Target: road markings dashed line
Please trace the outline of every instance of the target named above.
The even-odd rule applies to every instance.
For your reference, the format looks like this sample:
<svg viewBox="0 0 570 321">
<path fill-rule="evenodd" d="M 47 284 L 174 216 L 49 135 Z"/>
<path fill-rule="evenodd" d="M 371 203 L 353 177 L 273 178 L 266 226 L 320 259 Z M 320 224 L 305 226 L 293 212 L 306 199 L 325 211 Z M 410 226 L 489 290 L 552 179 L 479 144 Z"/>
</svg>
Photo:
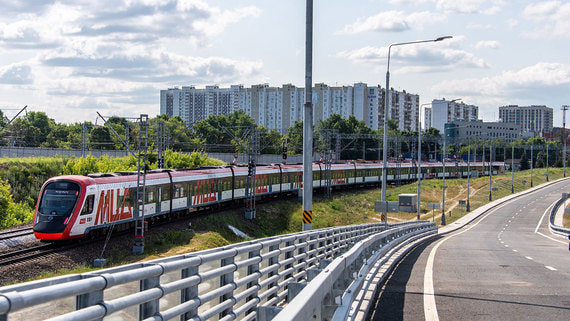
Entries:
<svg viewBox="0 0 570 321">
<path fill-rule="evenodd" d="M 533 260 L 533 258 L 528 256 L 525 256 L 526 259 Z"/>
<path fill-rule="evenodd" d="M 553 267 L 549 266 L 546 266 L 544 267 L 552 271 L 557 271 L 557 269 Z"/>
</svg>

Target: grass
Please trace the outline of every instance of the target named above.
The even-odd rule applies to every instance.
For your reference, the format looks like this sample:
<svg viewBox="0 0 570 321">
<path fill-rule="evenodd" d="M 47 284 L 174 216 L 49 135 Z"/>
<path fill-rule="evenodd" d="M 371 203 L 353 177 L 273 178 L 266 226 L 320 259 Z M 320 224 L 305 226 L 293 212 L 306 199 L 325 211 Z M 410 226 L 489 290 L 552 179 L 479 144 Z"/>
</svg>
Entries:
<svg viewBox="0 0 570 321">
<path fill-rule="evenodd" d="M 234 208 L 210 214 L 191 217 L 189 220 L 192 230 L 178 231 L 170 231 L 163 233 L 148 234 L 145 246 L 145 254 L 141 256 L 131 254 L 131 248 L 109 250 L 108 255 L 109 265 L 118 265 L 170 256 L 224 246 L 244 241 L 244 239 L 235 235 L 227 226 L 232 225 L 252 238 L 261 238 L 300 231 L 302 226 L 301 215 L 303 206 L 296 197 L 271 200 L 257 204 L 256 220 L 245 220 L 243 206 L 239 205 Z M 380 199 L 381 192 L 379 188 L 366 188 L 334 191 L 332 198 L 327 198 L 320 194 L 314 195 L 313 210 L 313 229 L 335 226 L 376 222 L 380 222 L 380 215 L 374 211 L 374 202 Z M 450 223 L 465 215 L 465 209 L 461 210 L 458 204 L 459 200 L 466 199 L 467 187 L 467 179 L 446 179 L 447 190 L 445 196 L 446 221 Z M 515 173 L 513 182 L 510 173 L 492 176 L 492 186 L 498 189 L 491 194 L 494 200 L 511 194 L 511 187 L 513 183 L 515 193 L 530 188 L 530 170 Z M 421 191 L 421 218 L 431 220 L 432 212 L 427 207 L 429 203 L 440 203 L 442 198 L 442 180 L 423 180 Z M 473 210 L 487 203 L 489 195 L 489 176 L 470 179 L 470 205 Z M 417 192 L 417 183 L 399 186 L 390 186 L 387 192 L 387 200 L 396 201 L 399 194 Z M 388 213 L 388 221 L 392 223 L 416 219 L 416 213 L 401 213 Z M 80 273 L 96 269 L 82 265 L 70 270 L 62 270 L 57 273 L 42 275 L 44 277 L 73 273 Z M 533 174 L 533 185 L 537 186 L 545 182 L 545 169 L 534 169 Z M 562 169 L 550 168 L 549 177 L 551 181 L 562 177 Z M 441 210 L 435 210 L 436 223 L 440 224 Z M 570 220 L 566 214 L 565 225 Z"/>
</svg>

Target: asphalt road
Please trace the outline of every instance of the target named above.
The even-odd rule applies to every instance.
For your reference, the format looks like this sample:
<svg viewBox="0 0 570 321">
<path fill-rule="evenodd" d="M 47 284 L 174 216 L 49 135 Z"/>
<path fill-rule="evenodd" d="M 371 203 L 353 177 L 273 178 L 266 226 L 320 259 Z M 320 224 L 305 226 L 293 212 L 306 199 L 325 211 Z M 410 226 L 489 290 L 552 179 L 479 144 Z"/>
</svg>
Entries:
<svg viewBox="0 0 570 321">
<path fill-rule="evenodd" d="M 570 192 L 570 181 L 564 181 L 531 193 L 499 206 L 457 231 L 427 242 L 410 252 L 393 271 L 380 294 L 371 320 L 570 320 L 570 253 L 567 239 L 551 234 L 548 229 L 548 214 L 550 206 L 560 197 L 562 192 Z"/>
</svg>

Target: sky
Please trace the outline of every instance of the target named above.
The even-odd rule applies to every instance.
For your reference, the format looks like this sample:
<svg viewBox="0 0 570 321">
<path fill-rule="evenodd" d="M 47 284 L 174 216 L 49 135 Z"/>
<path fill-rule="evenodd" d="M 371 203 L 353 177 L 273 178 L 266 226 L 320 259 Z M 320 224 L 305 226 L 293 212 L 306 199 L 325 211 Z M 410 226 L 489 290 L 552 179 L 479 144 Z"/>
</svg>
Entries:
<svg viewBox="0 0 570 321">
<path fill-rule="evenodd" d="M 141 0 L 76 0 L 62 1 L 40 0 L 1 0 L 0 5 L 0 109 L 10 118 L 26 104 L 29 111 L 41 111 L 62 124 L 95 120 L 98 112 L 106 116 L 138 117 L 141 113 L 154 117 L 159 111 L 159 90 L 179 86 L 193 86 L 242 84 L 246 86 L 263 83 L 278 87 L 288 83 L 303 87 L 305 62 L 305 0 Z M 390 87 L 419 95 L 421 105 L 436 99 L 461 99 L 465 103 L 479 106 L 480 118 L 486 121 L 497 120 L 499 105 L 545 105 L 554 109 L 554 126 L 562 126 L 561 106 L 570 103 L 570 1 L 434 0 L 362 0 L 356 1 L 314 0 L 313 83 L 343 86 L 360 82 L 385 87 L 388 45 L 395 43 L 430 39 L 450 35 L 454 38 L 439 42 L 393 47 L 390 60 Z"/>
</svg>

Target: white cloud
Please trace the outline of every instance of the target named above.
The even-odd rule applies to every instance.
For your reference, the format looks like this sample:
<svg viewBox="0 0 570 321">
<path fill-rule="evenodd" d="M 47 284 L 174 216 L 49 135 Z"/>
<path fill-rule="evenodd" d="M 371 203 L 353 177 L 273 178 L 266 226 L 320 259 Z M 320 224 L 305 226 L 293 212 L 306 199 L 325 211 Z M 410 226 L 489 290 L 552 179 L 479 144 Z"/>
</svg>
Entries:
<svg viewBox="0 0 570 321">
<path fill-rule="evenodd" d="M 497 49 L 500 47 L 500 43 L 497 41 L 491 40 L 487 40 L 489 41 L 480 41 L 476 44 L 476 48 L 479 49 Z"/>
<path fill-rule="evenodd" d="M 34 83 L 33 82 L 32 68 L 28 65 L 19 63 L 17 64 L 13 64 L 0 68 L 0 84 L 17 85 L 25 85 Z"/>
<path fill-rule="evenodd" d="M 487 30 L 494 29 L 495 27 L 494 25 L 490 24 L 480 24 L 468 23 L 466 27 L 467 29 L 476 30 Z"/>
<path fill-rule="evenodd" d="M 570 36 L 570 3 L 558 1 L 542 1 L 544 2 L 535 3 L 527 5 L 523 12 L 523 17 L 535 23 L 535 28 L 531 35 L 542 38 L 547 37 L 566 37 Z"/>
<path fill-rule="evenodd" d="M 440 22 L 445 20 L 445 16 L 441 14 L 429 12 L 430 11 L 415 12 L 408 14 L 402 11 L 386 11 L 367 18 L 360 18 L 355 22 L 345 26 L 341 33 L 353 34 L 371 31 L 384 32 L 382 31 L 395 32 L 399 32 L 408 30 L 415 27 L 422 29 L 425 24 Z"/>
<path fill-rule="evenodd" d="M 550 94 L 555 95 L 561 99 L 566 100 L 570 99 L 570 94 L 567 89 L 570 84 L 570 65 L 558 63 L 553 63 L 541 62 L 534 65 L 515 71 L 506 71 L 496 76 L 490 77 L 459 80 L 450 80 L 444 81 L 434 86 L 434 90 L 442 94 L 451 96 L 456 95 L 463 97 L 476 97 L 501 101 L 514 101 L 528 99 L 535 99 L 539 101 Z"/>
<path fill-rule="evenodd" d="M 497 1 L 489 0 L 437 0 L 437 9 L 449 14 L 483 14 L 492 15 L 496 14 L 501 11 L 502 8 L 505 4 L 505 2 L 501 0 Z"/>
<path fill-rule="evenodd" d="M 398 62 L 395 72 L 403 73 L 408 72 L 435 72 L 453 70 L 459 68 L 488 68 L 489 66 L 484 60 L 466 51 L 455 48 L 458 42 L 462 41 L 464 37 L 458 37 L 448 41 L 447 45 L 439 44 L 424 44 L 409 46 L 393 47 L 391 54 L 391 61 Z M 388 47 L 373 47 L 369 46 L 354 50 L 338 52 L 337 57 L 344 58 L 354 63 L 362 63 L 376 66 L 385 64 L 388 51 Z"/>
<path fill-rule="evenodd" d="M 21 12 L 16 20 L 11 16 L 4 21 L 13 21 L 0 24 L 0 45 L 32 49 L 48 45 L 53 47 L 74 41 L 86 39 L 104 42 L 140 42 L 159 41 L 163 39 L 186 39 L 198 44 L 205 44 L 214 36 L 222 32 L 230 25 L 248 17 L 259 16 L 261 12 L 258 8 L 251 6 L 229 10 L 225 10 L 212 6 L 201 0 L 133 1 L 127 0 L 99 1 L 61 4 L 55 3 L 44 7 L 42 11 L 33 13 Z"/>
<path fill-rule="evenodd" d="M 518 20 L 514 19 L 508 19 L 507 22 L 508 27 L 512 29 L 513 28 L 515 28 L 519 24 Z"/>
<path fill-rule="evenodd" d="M 31 61 L 21 62 L 0 68 L 0 85 L 9 85 L 23 91 L 33 83 L 34 96 L 43 104 L 48 103 L 59 106 L 66 105 L 84 108 L 93 105 L 125 109 L 133 105 L 142 106 L 157 106 L 159 89 L 172 85 L 240 82 L 257 75 L 263 66 L 261 61 L 228 58 L 214 55 L 203 57 L 192 55 L 183 55 L 166 50 L 167 42 L 174 39 L 179 43 L 207 46 L 231 25 L 244 19 L 259 16 L 261 11 L 252 5 L 233 9 L 214 6 L 202 0 L 107 0 L 95 1 L 73 0 L 63 2 L 34 0 L 28 1 L 12 0 L 0 3 L 0 49 L 14 53 L 23 52 L 25 57 L 36 56 Z M 6 92 L 0 92 L 3 101 L 10 97 Z"/>
<path fill-rule="evenodd" d="M 434 1 L 432 0 L 389 0 L 389 3 L 394 4 L 401 4 L 408 5 L 413 4 L 415 5 L 422 4 L 424 3 Z"/>
</svg>

